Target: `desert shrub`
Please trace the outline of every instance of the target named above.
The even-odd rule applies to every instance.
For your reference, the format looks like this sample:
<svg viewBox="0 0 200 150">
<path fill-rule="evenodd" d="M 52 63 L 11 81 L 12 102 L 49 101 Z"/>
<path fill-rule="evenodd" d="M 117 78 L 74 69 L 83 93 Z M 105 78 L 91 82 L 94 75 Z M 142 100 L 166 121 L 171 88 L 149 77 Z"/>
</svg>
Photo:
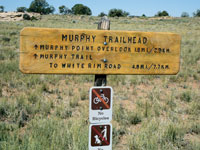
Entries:
<svg viewBox="0 0 200 150">
<path fill-rule="evenodd" d="M 4 12 L 4 6 L 0 6 L 0 13 L 3 12 Z"/>
<path fill-rule="evenodd" d="M 27 11 L 27 8 L 25 7 L 18 7 L 17 10 L 17 12 L 23 12 Z"/>
<path fill-rule="evenodd" d="M 197 11 L 193 13 L 193 16 L 196 17 L 200 17 L 200 9 L 197 10 Z"/>
<path fill-rule="evenodd" d="M 187 12 L 183 12 L 181 15 L 181 17 L 189 17 L 189 14 Z"/>
<path fill-rule="evenodd" d="M 29 12 L 33 12 L 43 14 L 50 14 L 54 12 L 55 10 L 55 8 L 54 7 L 49 5 L 46 1 L 47 0 L 34 0 L 30 5 L 30 6 L 27 11 Z"/>
<path fill-rule="evenodd" d="M 140 123 L 142 120 L 141 121 L 141 116 L 136 113 L 132 112 L 130 114 L 129 112 L 128 119 L 130 123 L 131 124 L 135 125 Z"/>
<path fill-rule="evenodd" d="M 1 39 L 5 42 L 10 42 L 11 39 L 8 37 L 4 37 Z"/>
<path fill-rule="evenodd" d="M 78 106 L 78 103 L 79 99 L 76 95 L 75 97 L 72 97 L 74 98 L 70 100 L 69 104 L 71 108 L 74 108 Z"/>
<path fill-rule="evenodd" d="M 90 8 L 86 6 L 85 6 L 82 4 L 75 4 L 72 8 L 72 13 L 76 15 L 92 15 L 92 12 Z"/>
<path fill-rule="evenodd" d="M 200 134 L 200 124 L 196 123 L 192 123 L 191 127 L 189 129 L 189 133 L 191 133 Z"/>
<path fill-rule="evenodd" d="M 128 12 L 124 11 L 121 9 L 112 9 L 110 10 L 109 11 L 108 16 L 111 17 L 126 17 L 130 14 Z"/>
<path fill-rule="evenodd" d="M 31 20 L 31 19 L 30 15 L 26 14 L 24 14 L 23 17 L 24 20 Z"/>
<path fill-rule="evenodd" d="M 35 92 L 33 93 L 32 93 L 28 96 L 28 100 L 30 103 L 35 104 L 37 101 L 38 103 L 39 98 L 37 93 Z"/>
<path fill-rule="evenodd" d="M 106 16 L 108 15 L 103 12 L 102 12 L 97 16 L 100 17 Z"/>
<path fill-rule="evenodd" d="M 183 92 L 180 97 L 181 100 L 186 102 L 190 102 L 192 99 L 192 95 L 191 91 L 185 91 L 187 92 Z"/>
<path fill-rule="evenodd" d="M 193 115 L 198 116 L 200 113 L 200 104 L 198 100 L 200 99 L 195 100 L 197 101 L 192 101 L 190 106 L 187 110 L 187 113 Z"/>
<path fill-rule="evenodd" d="M 31 16 L 31 18 L 29 14 L 23 14 L 23 19 L 25 20 L 29 20 L 33 21 L 34 20 L 38 20 L 35 16 Z"/>
<path fill-rule="evenodd" d="M 57 117 L 61 117 L 59 118 L 64 119 L 71 117 L 72 115 L 72 110 L 70 108 L 66 108 L 63 104 L 61 105 L 56 107 L 56 111 L 55 112 Z"/>
<path fill-rule="evenodd" d="M 15 125 L 7 122 L 0 122 L 0 141 L 1 145 L 0 143 L 0 149 L 2 150 L 3 144 L 2 145 L 3 141 L 4 141 L 8 140 L 11 136 L 11 132 L 17 128 Z"/>
<path fill-rule="evenodd" d="M 41 89 L 42 92 L 52 93 L 51 92 L 48 85 L 45 83 L 43 83 Z"/>
<path fill-rule="evenodd" d="M 142 14 L 142 17 L 146 17 L 146 15 L 144 14 Z"/>
<path fill-rule="evenodd" d="M 167 125 L 165 132 L 164 130 L 164 134 L 163 138 L 168 141 L 173 142 L 173 143 L 177 140 L 179 132 L 178 134 L 178 128 L 175 126 L 171 124 L 168 126 Z"/>
<path fill-rule="evenodd" d="M 160 17 L 165 16 L 169 16 L 168 12 L 164 10 L 165 11 L 160 11 L 154 16 Z"/>
<path fill-rule="evenodd" d="M 59 13 L 62 14 L 71 14 L 72 12 L 72 10 L 63 5 L 59 7 Z"/>
<path fill-rule="evenodd" d="M 0 116 L 1 120 L 2 118 L 7 116 L 8 115 L 9 105 L 6 100 L 7 99 L 2 99 L 0 102 Z"/>
<path fill-rule="evenodd" d="M 39 20 L 34 16 L 32 16 L 31 19 L 31 21 L 35 20 Z"/>
</svg>

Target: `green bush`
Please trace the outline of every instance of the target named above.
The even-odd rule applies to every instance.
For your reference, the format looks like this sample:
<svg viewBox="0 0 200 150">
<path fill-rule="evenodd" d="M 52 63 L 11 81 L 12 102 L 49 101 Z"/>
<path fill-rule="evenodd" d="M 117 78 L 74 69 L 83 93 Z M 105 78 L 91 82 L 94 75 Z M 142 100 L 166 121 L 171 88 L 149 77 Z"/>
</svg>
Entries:
<svg viewBox="0 0 200 150">
<path fill-rule="evenodd" d="M 165 130 L 163 138 L 166 140 L 174 143 L 177 139 L 178 137 L 178 131 L 177 127 L 173 126 L 175 125 L 169 124 L 171 125 L 167 126 L 166 130 Z"/>
<path fill-rule="evenodd" d="M 193 16 L 196 17 L 200 17 L 200 9 L 197 10 L 197 11 L 193 13 Z"/>
<path fill-rule="evenodd" d="M 31 19 L 31 21 L 35 20 L 39 20 L 34 16 L 32 16 Z"/>
<path fill-rule="evenodd" d="M 128 12 L 124 11 L 121 9 L 112 9 L 110 10 L 109 11 L 108 16 L 111 17 L 126 17 L 130 14 Z"/>
<path fill-rule="evenodd" d="M 190 102 L 192 99 L 192 95 L 191 91 L 185 91 L 187 92 L 183 92 L 180 97 L 181 100 L 186 102 Z"/>
<path fill-rule="evenodd" d="M 4 6 L 0 6 L 0 12 L 4 12 Z"/>
<path fill-rule="evenodd" d="M 2 40 L 6 42 L 10 42 L 10 38 L 8 37 L 3 37 Z"/>
<path fill-rule="evenodd" d="M 146 17 L 146 15 L 144 14 L 142 14 L 142 17 Z"/>
<path fill-rule="evenodd" d="M 5 99 L 2 99 L 0 102 L 0 116 L 1 120 L 2 118 L 7 116 L 8 114 L 9 104 L 7 103 Z"/>
<path fill-rule="evenodd" d="M 62 14 L 71 14 L 72 12 L 72 10 L 63 5 L 59 7 L 59 13 Z"/>
<path fill-rule="evenodd" d="M 72 117 L 72 112 L 71 108 L 67 107 L 67 109 L 63 104 L 59 106 L 58 105 L 55 112 L 56 116 L 62 119 L 66 119 L 67 118 Z"/>
<path fill-rule="evenodd" d="M 156 17 L 169 16 L 168 12 L 164 10 L 165 11 L 160 11 L 155 15 Z"/>
<path fill-rule="evenodd" d="M 142 121 L 140 116 L 136 113 L 130 112 L 132 113 L 129 113 L 128 119 L 130 123 L 131 124 L 135 125 L 140 123 Z"/>
<path fill-rule="evenodd" d="M 181 17 L 189 17 L 189 14 L 187 12 L 183 12 L 181 15 Z"/>
<path fill-rule="evenodd" d="M 82 4 L 75 4 L 72 8 L 72 13 L 76 15 L 92 15 L 92 12 L 90 8 L 86 6 L 85 6 Z"/>
<path fill-rule="evenodd" d="M 34 0 L 30 5 L 30 6 L 27 11 L 29 12 L 33 12 L 43 14 L 50 14 L 54 12 L 55 10 L 55 8 L 54 7 L 49 5 L 46 1 L 47 0 Z"/>
<path fill-rule="evenodd" d="M 200 124 L 197 123 L 193 123 L 189 130 L 190 133 L 194 133 L 198 135 L 200 134 Z"/>
<path fill-rule="evenodd" d="M 27 8 L 25 7 L 18 7 L 17 10 L 17 12 L 23 12 L 27 11 Z"/>
<path fill-rule="evenodd" d="M 97 16 L 100 17 L 106 16 L 108 15 L 103 12 L 102 12 Z"/>
<path fill-rule="evenodd" d="M 35 16 L 31 16 L 31 18 L 29 14 L 23 14 L 23 19 L 25 20 L 29 20 L 33 21 L 34 20 L 38 20 Z"/>
<path fill-rule="evenodd" d="M 30 15 L 26 14 L 24 14 L 23 17 L 24 20 L 31 20 L 31 19 Z"/>
</svg>

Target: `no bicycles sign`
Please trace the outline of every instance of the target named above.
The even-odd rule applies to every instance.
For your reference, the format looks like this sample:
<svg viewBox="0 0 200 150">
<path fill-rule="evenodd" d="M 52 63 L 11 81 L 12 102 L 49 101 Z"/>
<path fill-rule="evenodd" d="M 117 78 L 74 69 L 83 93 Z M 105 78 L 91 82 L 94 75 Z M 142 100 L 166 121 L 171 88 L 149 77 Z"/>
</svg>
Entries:
<svg viewBox="0 0 200 150">
<path fill-rule="evenodd" d="M 112 88 L 107 86 L 105 87 L 92 87 L 90 90 L 90 108 L 89 119 L 91 123 L 99 123 L 110 122 L 112 119 L 112 94 L 113 96 Z"/>
</svg>

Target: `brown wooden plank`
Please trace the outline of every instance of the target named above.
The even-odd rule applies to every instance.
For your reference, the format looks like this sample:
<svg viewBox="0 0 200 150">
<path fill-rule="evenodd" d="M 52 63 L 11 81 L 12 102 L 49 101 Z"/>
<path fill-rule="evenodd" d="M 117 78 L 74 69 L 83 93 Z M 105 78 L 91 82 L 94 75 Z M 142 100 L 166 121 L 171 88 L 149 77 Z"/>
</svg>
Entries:
<svg viewBox="0 0 200 150">
<path fill-rule="evenodd" d="M 97 74 L 96 76 L 95 74 L 95 79 L 94 86 L 106 86 L 107 82 L 107 75 L 105 74 Z M 108 16 L 103 16 L 105 17 L 102 17 L 100 22 L 98 24 L 98 28 L 97 26 L 98 30 L 110 30 L 110 20 L 106 17 Z"/>
<path fill-rule="evenodd" d="M 156 33 L 150 32 L 128 31 L 93 30 L 73 29 L 59 29 L 37 28 L 24 28 L 20 34 L 20 70 L 24 73 L 36 73 L 59 74 L 175 74 L 179 71 L 180 59 L 180 45 L 181 39 L 179 35 L 171 33 Z"/>
</svg>

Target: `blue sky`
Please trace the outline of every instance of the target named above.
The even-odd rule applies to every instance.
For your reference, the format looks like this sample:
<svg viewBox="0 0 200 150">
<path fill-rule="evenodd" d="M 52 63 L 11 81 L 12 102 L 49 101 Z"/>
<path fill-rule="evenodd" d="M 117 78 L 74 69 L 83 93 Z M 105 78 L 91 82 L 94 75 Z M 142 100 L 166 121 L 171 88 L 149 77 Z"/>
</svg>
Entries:
<svg viewBox="0 0 200 150">
<path fill-rule="evenodd" d="M 192 17 L 192 13 L 198 9 L 200 9 L 200 0 L 46 0 L 49 4 L 54 6 L 56 8 L 56 12 L 58 12 L 58 7 L 62 5 L 64 5 L 68 7 L 69 8 L 73 7 L 75 4 L 80 3 L 85 5 L 91 8 L 93 15 L 95 16 L 102 12 L 108 13 L 109 10 L 113 8 L 119 8 L 129 12 L 131 16 L 132 15 L 140 16 L 144 14 L 148 16 L 153 16 L 160 10 L 166 10 L 172 16 L 180 16 L 182 12 L 188 12 Z M 5 7 L 5 11 L 15 11 L 17 7 L 23 6 L 28 7 L 32 1 L 33 0 L 0 0 L 0 5 L 2 5 Z"/>
</svg>

